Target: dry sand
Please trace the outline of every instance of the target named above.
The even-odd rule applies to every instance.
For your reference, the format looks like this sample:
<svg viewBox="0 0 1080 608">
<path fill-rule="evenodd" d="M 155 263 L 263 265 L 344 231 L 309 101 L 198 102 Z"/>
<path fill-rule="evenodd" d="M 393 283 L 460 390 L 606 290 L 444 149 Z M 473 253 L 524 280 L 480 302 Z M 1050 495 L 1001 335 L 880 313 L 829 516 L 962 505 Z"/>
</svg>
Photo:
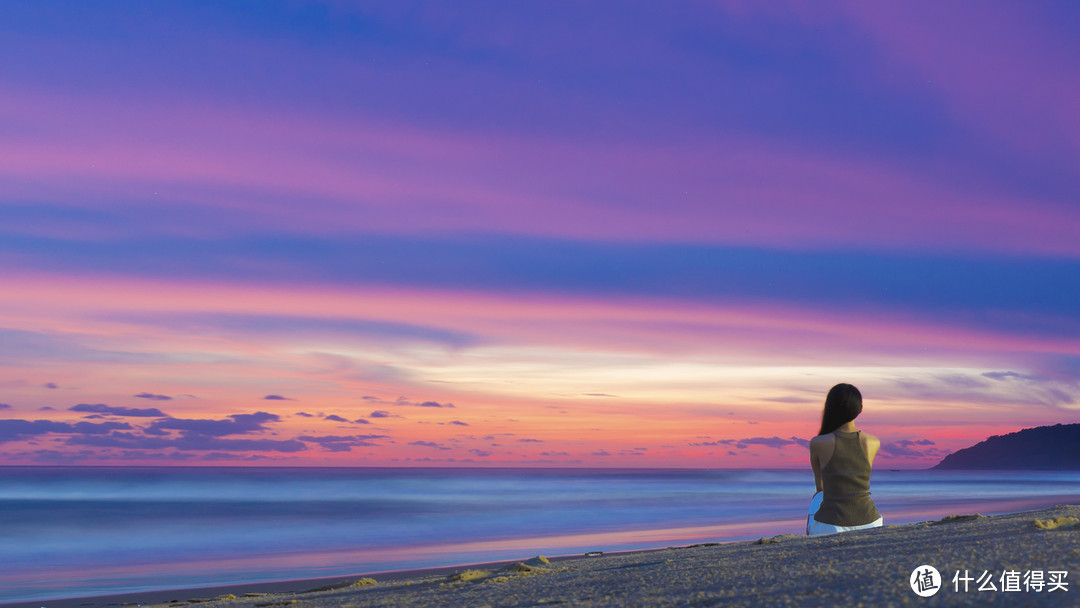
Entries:
<svg viewBox="0 0 1080 608">
<path fill-rule="evenodd" d="M 464 568 L 454 574 L 428 575 L 398 580 L 346 579 L 334 587 L 304 592 L 206 600 L 187 600 L 161 605 L 173 608 L 196 605 L 200 608 L 266 608 L 284 606 L 296 608 L 431 607 L 522 607 L 545 606 L 575 607 L 760 606 L 1027 606 L 1080 606 L 1080 518 L 1080 506 L 1060 506 L 1043 510 L 995 516 L 955 516 L 938 521 L 886 527 L 822 537 L 784 535 L 751 542 L 739 542 L 567 559 L 546 563 L 541 557 L 500 569 Z M 1067 571 L 1068 591 L 1002 591 L 1000 578 L 1005 571 L 1033 571 Z M 936 567 L 944 578 L 940 591 L 931 598 L 918 597 L 908 583 L 914 568 L 924 564 Z M 974 580 L 966 593 L 953 591 L 952 575 L 965 570 L 975 579 L 986 571 L 992 575 L 997 591 L 978 591 Z"/>
</svg>

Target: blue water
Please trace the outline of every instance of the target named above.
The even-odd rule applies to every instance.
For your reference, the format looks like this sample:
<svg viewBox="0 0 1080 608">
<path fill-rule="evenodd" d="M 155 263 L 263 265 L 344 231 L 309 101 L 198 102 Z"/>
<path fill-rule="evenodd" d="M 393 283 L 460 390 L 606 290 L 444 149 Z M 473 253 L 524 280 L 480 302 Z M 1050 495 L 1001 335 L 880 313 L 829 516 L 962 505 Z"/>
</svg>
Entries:
<svg viewBox="0 0 1080 608">
<path fill-rule="evenodd" d="M 32 601 L 106 594 L 332 576 L 552 555 L 658 547 L 802 532 L 813 480 L 809 471 L 755 470 L 557 469 L 76 468 L 0 467 L 0 602 Z M 873 496 L 887 523 L 922 521 L 956 513 L 998 513 L 1080 501 L 1080 472 L 1006 472 L 874 471 Z"/>
</svg>

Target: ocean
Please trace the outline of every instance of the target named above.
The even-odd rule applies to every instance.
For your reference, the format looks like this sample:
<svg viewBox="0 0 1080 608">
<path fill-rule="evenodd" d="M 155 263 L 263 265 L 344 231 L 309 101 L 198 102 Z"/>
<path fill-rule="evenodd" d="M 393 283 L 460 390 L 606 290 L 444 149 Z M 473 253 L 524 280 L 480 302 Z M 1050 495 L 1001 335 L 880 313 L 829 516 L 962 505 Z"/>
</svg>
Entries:
<svg viewBox="0 0 1080 608">
<path fill-rule="evenodd" d="M 750 539 L 786 533 L 803 534 L 813 482 L 810 470 L 586 469 L 0 467 L 0 603 L 346 575 L 599 551 L 603 552 Z M 874 471 L 872 495 L 887 524 L 923 521 L 960 513 L 994 514 L 1080 501 L 1080 472 L 960 471 Z"/>
</svg>

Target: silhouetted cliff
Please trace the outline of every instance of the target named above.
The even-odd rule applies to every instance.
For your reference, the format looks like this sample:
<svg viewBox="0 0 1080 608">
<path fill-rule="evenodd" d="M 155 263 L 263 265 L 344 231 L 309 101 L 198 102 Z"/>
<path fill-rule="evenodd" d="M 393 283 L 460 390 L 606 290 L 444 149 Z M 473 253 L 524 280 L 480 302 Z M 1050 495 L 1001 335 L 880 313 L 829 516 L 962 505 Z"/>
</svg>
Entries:
<svg viewBox="0 0 1080 608">
<path fill-rule="evenodd" d="M 999 436 L 993 436 L 971 447 L 959 450 L 945 457 L 934 469 L 973 469 L 1080 470 L 1080 424 L 1057 425 L 1037 427 Z"/>
</svg>

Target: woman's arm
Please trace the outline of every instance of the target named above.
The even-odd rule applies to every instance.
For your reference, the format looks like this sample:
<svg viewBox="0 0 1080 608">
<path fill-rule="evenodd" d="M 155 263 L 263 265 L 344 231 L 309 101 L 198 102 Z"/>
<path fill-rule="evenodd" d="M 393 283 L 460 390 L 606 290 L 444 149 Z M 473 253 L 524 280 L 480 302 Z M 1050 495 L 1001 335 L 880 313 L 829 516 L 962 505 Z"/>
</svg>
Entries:
<svg viewBox="0 0 1080 608">
<path fill-rule="evenodd" d="M 877 437 L 870 435 L 865 435 L 866 451 L 868 460 L 872 466 L 877 453 L 880 447 L 880 441 Z"/>
<path fill-rule="evenodd" d="M 821 474 L 820 457 L 821 447 L 821 443 L 816 436 L 815 438 L 811 440 L 809 445 L 810 457 L 810 461 L 814 476 L 816 491 L 820 492 L 823 491 L 823 484 Z"/>
</svg>

